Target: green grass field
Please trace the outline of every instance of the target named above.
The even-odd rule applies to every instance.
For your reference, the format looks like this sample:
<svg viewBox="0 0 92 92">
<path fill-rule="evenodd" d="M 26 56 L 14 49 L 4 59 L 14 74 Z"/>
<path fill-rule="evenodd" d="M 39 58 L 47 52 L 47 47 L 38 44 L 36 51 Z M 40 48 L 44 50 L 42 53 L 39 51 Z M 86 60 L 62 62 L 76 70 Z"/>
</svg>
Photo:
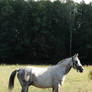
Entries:
<svg viewBox="0 0 92 92">
<path fill-rule="evenodd" d="M 81 73 L 77 72 L 73 69 L 70 71 L 66 78 L 64 83 L 62 87 L 60 87 L 59 92 L 92 92 L 92 79 L 91 81 L 88 77 L 89 72 L 92 70 L 92 66 L 86 66 L 84 67 L 85 69 L 84 73 Z M 0 65 L 0 92 L 8 92 L 8 82 L 11 72 L 15 69 L 21 67 L 23 67 L 23 65 L 19 66 L 21 65 Z M 29 90 L 29 92 L 51 92 L 51 89 L 42 89 L 34 87 L 30 87 Z M 15 80 L 15 85 L 13 91 L 14 92 L 21 92 L 21 87 L 18 80 L 17 81 L 17 76 Z M 49 67 L 47 66 L 42 66 L 44 65 L 40 66 L 42 65 L 36 67 Z"/>
</svg>

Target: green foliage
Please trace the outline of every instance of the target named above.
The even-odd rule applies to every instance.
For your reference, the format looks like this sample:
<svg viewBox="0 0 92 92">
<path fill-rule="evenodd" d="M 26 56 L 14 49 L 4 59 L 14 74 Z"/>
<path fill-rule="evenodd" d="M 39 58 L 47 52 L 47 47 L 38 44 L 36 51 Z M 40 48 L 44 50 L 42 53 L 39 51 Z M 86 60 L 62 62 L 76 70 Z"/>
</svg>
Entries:
<svg viewBox="0 0 92 92">
<path fill-rule="evenodd" d="M 67 56 L 69 56 L 70 41 L 71 35 L 70 33 L 72 32 L 72 53 L 78 52 L 88 61 L 92 60 L 91 58 L 92 52 L 92 5 L 91 3 L 87 5 L 83 3 L 78 4 L 71 1 L 65 3 L 61 3 L 60 0 L 55 0 L 57 1 L 52 2 L 49 0 L 37 0 L 39 1 L 30 0 L 24 1 L 26 0 L 0 0 L 0 60 L 4 63 L 12 63 L 16 62 L 17 63 L 29 63 L 24 61 L 30 61 L 32 64 L 34 60 L 35 62 L 33 63 L 52 63 L 52 64 L 56 63 L 56 60 L 61 59 Z M 71 5 L 71 7 L 68 6 Z M 15 61 L 14 62 L 10 62 L 13 61 Z"/>
</svg>

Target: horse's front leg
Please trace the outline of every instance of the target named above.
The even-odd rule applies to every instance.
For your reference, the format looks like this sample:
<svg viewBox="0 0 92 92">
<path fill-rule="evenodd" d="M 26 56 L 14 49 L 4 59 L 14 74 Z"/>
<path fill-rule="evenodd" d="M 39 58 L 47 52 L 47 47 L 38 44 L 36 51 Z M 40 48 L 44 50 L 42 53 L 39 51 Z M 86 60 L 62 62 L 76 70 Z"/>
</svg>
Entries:
<svg viewBox="0 0 92 92">
<path fill-rule="evenodd" d="M 58 87 L 54 87 L 53 89 L 52 87 L 52 92 L 58 92 Z"/>
</svg>

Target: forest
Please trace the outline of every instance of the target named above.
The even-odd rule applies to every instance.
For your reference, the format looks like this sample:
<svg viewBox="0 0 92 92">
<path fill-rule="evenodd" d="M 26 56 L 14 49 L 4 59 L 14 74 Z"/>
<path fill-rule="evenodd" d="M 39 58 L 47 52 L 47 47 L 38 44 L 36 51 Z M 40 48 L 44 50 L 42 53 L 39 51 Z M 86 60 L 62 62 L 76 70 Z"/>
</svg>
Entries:
<svg viewBox="0 0 92 92">
<path fill-rule="evenodd" d="M 49 0 L 40 0 L 36 1 L 32 0 L 0 0 L 0 64 L 56 64 L 59 60 L 72 56 L 76 53 L 79 53 L 79 57 L 82 63 L 87 65 L 92 64 L 92 3 L 87 4 L 83 1 L 80 3 L 76 3 L 72 0 L 68 0 L 65 2 L 58 0 L 52 2 Z"/>
</svg>

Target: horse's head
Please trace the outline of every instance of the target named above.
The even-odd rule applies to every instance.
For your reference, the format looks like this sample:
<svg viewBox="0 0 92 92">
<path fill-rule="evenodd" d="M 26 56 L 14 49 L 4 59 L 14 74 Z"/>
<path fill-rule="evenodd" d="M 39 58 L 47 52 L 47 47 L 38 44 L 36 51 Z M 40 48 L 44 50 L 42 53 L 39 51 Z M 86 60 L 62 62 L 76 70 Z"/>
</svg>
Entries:
<svg viewBox="0 0 92 92">
<path fill-rule="evenodd" d="M 83 72 L 84 69 L 78 57 L 78 54 L 75 54 L 72 58 L 72 62 L 73 68 L 80 72 Z"/>
</svg>

